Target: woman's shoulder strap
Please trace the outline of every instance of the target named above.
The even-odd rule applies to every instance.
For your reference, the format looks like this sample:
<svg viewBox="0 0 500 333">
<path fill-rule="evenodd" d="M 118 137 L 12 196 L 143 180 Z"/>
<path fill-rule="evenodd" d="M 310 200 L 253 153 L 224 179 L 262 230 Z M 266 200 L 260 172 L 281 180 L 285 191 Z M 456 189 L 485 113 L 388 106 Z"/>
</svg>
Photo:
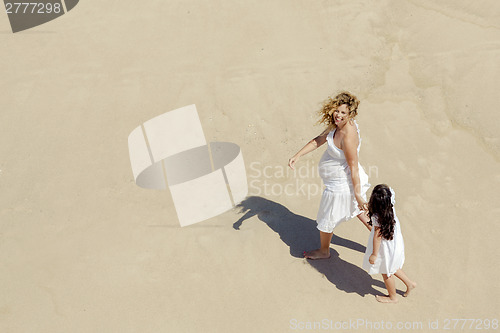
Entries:
<svg viewBox="0 0 500 333">
<path fill-rule="evenodd" d="M 358 134 L 359 137 L 360 135 L 360 133 L 359 126 L 356 121 L 357 120 L 353 120 L 353 122 L 355 126 L 356 130 Z"/>
</svg>

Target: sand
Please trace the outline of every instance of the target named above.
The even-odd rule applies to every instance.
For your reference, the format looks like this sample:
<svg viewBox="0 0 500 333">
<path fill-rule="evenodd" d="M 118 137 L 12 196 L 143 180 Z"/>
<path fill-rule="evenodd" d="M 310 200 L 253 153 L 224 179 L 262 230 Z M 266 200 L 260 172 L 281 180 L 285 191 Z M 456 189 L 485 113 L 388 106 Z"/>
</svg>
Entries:
<svg viewBox="0 0 500 333">
<path fill-rule="evenodd" d="M 496 1 L 227 1 L 105 1 L 85 0 L 63 17 L 24 32 L 12 34 L 6 15 L 0 15 L 0 228 L 0 332 L 271 332 L 308 331 L 339 330 L 343 331 L 396 330 L 431 332 L 433 328 L 471 331 L 498 323 L 500 303 L 498 256 L 498 187 L 500 183 L 500 123 L 497 109 L 500 84 L 500 4 Z M 315 114 L 325 97 L 345 88 L 361 99 L 358 120 L 363 140 L 359 159 L 369 173 L 371 184 L 386 183 L 394 187 L 406 249 L 405 272 L 419 284 L 413 294 L 396 305 L 377 304 L 374 295 L 385 292 L 381 275 L 370 276 L 360 269 L 368 231 L 355 219 L 338 226 L 332 244 L 332 259 L 312 262 L 299 257 L 303 250 L 315 249 L 319 241 L 314 222 L 321 194 L 321 182 L 315 169 L 324 147 L 303 157 L 297 166 L 301 173 L 286 172 L 287 159 L 321 131 Z M 249 196 L 239 208 L 181 229 L 169 191 L 140 189 L 134 182 L 128 154 L 127 137 L 134 128 L 157 115 L 190 104 L 196 104 L 207 141 L 229 141 L 240 145 L 248 175 Z M 475 319 L 465 323 L 454 319 Z"/>
</svg>

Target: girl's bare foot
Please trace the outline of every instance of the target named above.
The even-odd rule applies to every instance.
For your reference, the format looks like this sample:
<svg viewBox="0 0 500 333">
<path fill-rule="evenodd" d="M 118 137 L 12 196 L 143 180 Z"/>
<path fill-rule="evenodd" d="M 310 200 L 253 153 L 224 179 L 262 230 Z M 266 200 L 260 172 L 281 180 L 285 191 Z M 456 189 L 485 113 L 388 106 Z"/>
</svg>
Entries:
<svg viewBox="0 0 500 333">
<path fill-rule="evenodd" d="M 396 303 L 398 302 L 397 298 L 393 298 L 392 300 L 389 296 L 384 296 L 376 295 L 376 299 L 378 302 L 385 303 Z"/>
<path fill-rule="evenodd" d="M 304 257 L 308 259 L 326 259 L 330 258 L 330 252 L 328 248 L 327 252 L 325 252 L 320 249 L 316 249 L 318 250 L 308 251 L 304 251 Z"/>
<path fill-rule="evenodd" d="M 407 286 L 407 290 L 406 291 L 403 295 L 403 297 L 407 297 L 410 293 L 417 285 L 415 282 L 412 282 L 411 284 Z"/>
</svg>

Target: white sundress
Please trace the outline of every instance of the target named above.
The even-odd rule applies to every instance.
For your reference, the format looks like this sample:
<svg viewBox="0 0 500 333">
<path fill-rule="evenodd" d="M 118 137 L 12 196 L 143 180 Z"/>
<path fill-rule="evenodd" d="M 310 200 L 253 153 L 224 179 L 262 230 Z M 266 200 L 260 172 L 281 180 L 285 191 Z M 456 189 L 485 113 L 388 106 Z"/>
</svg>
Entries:
<svg viewBox="0 0 500 333">
<path fill-rule="evenodd" d="M 382 238 L 379 251 L 376 259 L 373 265 L 369 263 L 369 257 L 371 256 L 373 249 L 373 242 L 375 227 L 379 226 L 376 215 L 371 217 L 373 227 L 371 231 L 363 260 L 363 268 L 370 274 L 386 274 L 389 276 L 393 275 L 397 270 L 402 268 L 405 260 L 404 249 L 404 243 L 399 221 L 393 208 L 395 223 L 394 232 L 392 241 Z"/>
<path fill-rule="evenodd" d="M 321 177 L 325 186 L 322 196 L 317 216 L 317 227 L 321 232 L 331 233 L 338 224 L 353 218 L 361 213 L 354 195 L 354 190 L 351 177 L 351 171 L 348 165 L 343 151 L 334 145 L 333 139 L 336 128 L 327 135 L 327 149 L 320 160 L 318 168 L 320 177 Z M 368 182 L 368 176 L 360 164 L 358 164 L 361 189 L 361 195 L 366 201 L 366 193 L 370 186 Z M 361 143 L 361 138 L 359 134 L 359 128 L 356 122 L 354 121 L 358 134 L 359 142 L 357 149 L 358 155 Z"/>
</svg>

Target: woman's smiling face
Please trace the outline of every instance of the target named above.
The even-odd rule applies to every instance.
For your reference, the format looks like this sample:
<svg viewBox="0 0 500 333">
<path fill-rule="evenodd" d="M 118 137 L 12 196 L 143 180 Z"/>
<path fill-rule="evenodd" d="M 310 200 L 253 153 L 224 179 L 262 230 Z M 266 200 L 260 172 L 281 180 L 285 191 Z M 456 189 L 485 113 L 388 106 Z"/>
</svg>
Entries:
<svg viewBox="0 0 500 333">
<path fill-rule="evenodd" d="M 341 104 L 333 113 L 333 119 L 336 126 L 342 126 L 346 124 L 349 119 L 349 110 L 347 104 Z"/>
</svg>

